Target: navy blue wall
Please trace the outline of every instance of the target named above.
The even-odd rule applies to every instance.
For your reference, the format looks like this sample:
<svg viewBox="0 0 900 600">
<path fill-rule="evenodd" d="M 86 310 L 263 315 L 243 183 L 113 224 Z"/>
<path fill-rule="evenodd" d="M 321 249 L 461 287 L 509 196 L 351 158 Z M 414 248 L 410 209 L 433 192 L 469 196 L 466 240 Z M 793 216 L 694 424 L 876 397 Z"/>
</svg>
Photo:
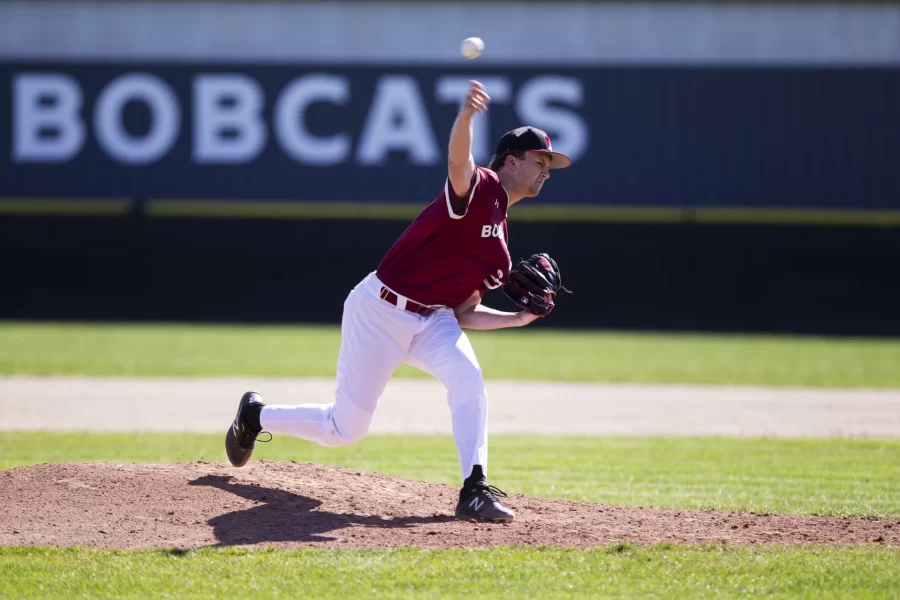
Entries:
<svg viewBox="0 0 900 600">
<path fill-rule="evenodd" d="M 454 68 L 252 65 L 6 63 L 0 67 L 8 92 L 0 94 L 0 208 L 11 200 L 18 210 L 41 197 L 72 201 L 101 198 L 138 199 L 138 208 L 159 199 L 270 200 L 426 204 L 440 191 L 445 177 L 444 152 L 456 105 L 436 99 L 436 82 L 448 76 L 500 77 L 510 85 L 511 99 L 491 105 L 488 133 L 491 139 L 522 122 L 526 108 L 539 106 L 556 148 L 581 153 L 571 170 L 555 173 L 535 205 L 584 204 L 599 206 L 728 207 L 900 211 L 900 69 L 767 67 L 741 68 Z M 546 250 L 559 259 L 566 285 L 577 293 L 561 298 L 559 310 L 539 326 L 885 334 L 900 334 L 900 227 L 802 226 L 515 222 L 509 223 L 513 257 Z M 131 215 L 98 217 L 0 216 L 0 259 L 4 266 L 0 318 L 133 319 L 337 322 L 345 293 L 376 264 L 407 221 L 179 219 L 148 216 L 138 209 Z M 101 146 L 96 129 L 97 101 L 121 75 L 148 73 L 173 94 L 180 122 L 170 148 L 148 163 L 125 164 Z M 193 156 L 197 112 L 193 84 L 202 72 L 246 75 L 262 91 L 266 144 L 245 163 L 198 162 Z M 78 95 L 85 136 L 76 153 L 55 161 L 15 158 L 15 128 L 24 117 L 13 101 L 21 74 L 63 74 Z M 419 165 L 407 151 L 390 152 L 381 163 L 365 165 L 359 159 L 360 141 L 386 78 L 406 82 L 422 102 L 424 124 L 437 152 Z M 275 107 L 291 80 L 323 72 L 348 83 L 345 102 L 317 102 L 292 118 L 318 137 L 345 133 L 351 142 L 346 157 L 325 168 L 289 155 L 278 141 Z M 130 101 L 116 118 L 136 141 L 159 125 L 145 104 Z M 552 96 L 554 77 L 578 94 Z M 497 291 L 487 304 L 511 308 Z M 40 135 L 51 140 L 60 133 L 48 127 Z M 52 111 L 53 97 L 38 100 Z"/>
<path fill-rule="evenodd" d="M 560 297 L 558 311 L 536 326 L 682 330 L 785 332 L 884 335 L 900 333 L 900 229 L 804 228 L 794 227 L 511 223 L 511 251 L 514 258 L 545 250 L 558 259 L 566 286 L 576 293 Z M 388 221 L 270 221 L 143 219 L 17 217 L 0 219 L 0 256 L 4 265 L 4 292 L 0 297 L 0 316 L 7 318 L 293 322 L 339 322 L 343 299 L 352 286 L 375 266 L 405 223 Z M 501 291 L 486 296 L 489 307 L 513 309 Z"/>
<path fill-rule="evenodd" d="M 21 64 L 0 65 L 0 80 L 9 81 L 9 93 L 0 95 L 0 197 L 112 197 L 325 200 L 426 203 L 440 191 L 445 175 L 443 157 L 456 105 L 436 99 L 436 83 L 445 77 L 502 77 L 511 87 L 511 99 L 493 104 L 489 116 L 490 145 L 505 131 L 525 121 L 523 90 L 546 78 L 562 78 L 578 97 L 552 96 L 553 84 L 541 85 L 540 98 L 531 102 L 547 118 L 545 126 L 560 151 L 581 149 L 575 167 L 554 177 L 540 202 L 699 207 L 724 206 L 867 209 L 900 209 L 900 68 L 700 67 L 663 68 L 637 67 L 550 68 L 358 67 L 285 65 Z M 96 98 L 119 76 L 138 73 L 151 75 L 174 93 L 180 124 L 172 148 L 148 164 L 121 164 L 100 147 L 95 129 Z M 268 133 L 266 145 L 248 162 L 239 164 L 199 163 L 193 155 L 196 100 L 192 86 L 197 74 L 241 74 L 258 84 L 263 94 L 262 118 Z M 83 94 L 80 118 L 85 125 L 85 141 L 79 153 L 59 163 L 12 160 L 13 125 L 18 117 L 12 107 L 15 76 L 38 73 L 67 74 Z M 411 85 L 423 106 L 427 132 L 439 153 L 418 163 L 404 150 L 390 152 L 382 164 L 362 165 L 358 157 L 360 139 L 381 85 L 392 76 Z M 317 101 L 293 118 L 316 136 L 345 135 L 351 141 L 347 157 L 329 166 L 317 166 L 289 156 L 279 144 L 273 112 L 282 92 L 298 77 L 321 73 L 347 81 L 346 101 Z M 145 103 L 130 102 L 120 117 L 130 135 L 143 136 L 154 126 Z M 569 125 L 548 114 L 562 111 Z"/>
</svg>

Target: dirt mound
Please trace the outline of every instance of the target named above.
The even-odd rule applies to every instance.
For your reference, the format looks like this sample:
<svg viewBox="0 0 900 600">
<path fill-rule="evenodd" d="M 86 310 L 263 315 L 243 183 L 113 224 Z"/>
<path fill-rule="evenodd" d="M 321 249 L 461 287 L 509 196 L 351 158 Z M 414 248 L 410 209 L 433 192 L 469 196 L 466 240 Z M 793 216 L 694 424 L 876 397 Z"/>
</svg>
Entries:
<svg viewBox="0 0 900 600">
<path fill-rule="evenodd" d="M 511 495 L 506 503 L 517 512 L 517 521 L 503 526 L 454 520 L 452 516 L 458 489 L 447 486 L 313 464 L 256 461 L 241 470 L 219 463 L 188 463 L 155 465 L 87 464 L 48 464 L 0 471 L 0 545 L 85 546 L 114 548 L 270 545 L 281 547 L 389 548 L 401 546 L 442 547 L 506 545 L 550 545 L 586 548 L 625 540 L 640 544 L 660 542 L 725 543 L 878 542 L 900 546 L 900 521 L 631 508 Z"/>
</svg>

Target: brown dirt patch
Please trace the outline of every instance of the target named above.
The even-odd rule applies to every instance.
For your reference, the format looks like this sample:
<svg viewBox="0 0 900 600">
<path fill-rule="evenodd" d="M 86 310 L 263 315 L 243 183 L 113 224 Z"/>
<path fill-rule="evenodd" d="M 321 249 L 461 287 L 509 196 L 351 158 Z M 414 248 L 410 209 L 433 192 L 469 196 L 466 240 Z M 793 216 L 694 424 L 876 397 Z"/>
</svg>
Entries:
<svg viewBox="0 0 900 600">
<path fill-rule="evenodd" d="M 518 513 L 516 522 L 504 526 L 454 520 L 452 514 L 458 491 L 453 487 L 315 464 L 257 461 L 242 470 L 219 463 L 185 463 L 152 465 L 88 464 L 46 464 L 0 471 L 0 545 L 126 548 L 195 548 L 205 546 L 255 546 L 344 548 L 443 547 L 509 545 L 548 545 L 587 548 L 623 541 L 644 544 L 660 542 L 707 543 L 843 543 L 876 542 L 900 547 L 900 521 L 633 508 L 511 495 L 506 503 Z"/>
</svg>

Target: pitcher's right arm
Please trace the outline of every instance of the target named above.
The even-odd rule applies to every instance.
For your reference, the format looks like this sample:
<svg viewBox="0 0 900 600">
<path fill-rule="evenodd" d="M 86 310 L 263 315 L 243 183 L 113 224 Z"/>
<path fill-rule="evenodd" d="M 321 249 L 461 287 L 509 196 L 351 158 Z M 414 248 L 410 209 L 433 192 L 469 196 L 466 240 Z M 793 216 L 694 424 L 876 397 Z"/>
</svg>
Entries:
<svg viewBox="0 0 900 600">
<path fill-rule="evenodd" d="M 454 193 L 457 197 L 464 197 L 468 195 L 475 170 L 475 163 L 471 152 L 472 144 L 472 120 L 476 114 L 485 111 L 490 100 L 481 83 L 473 80 L 470 89 L 454 122 L 451 132 L 448 150 L 448 177 Z"/>
</svg>

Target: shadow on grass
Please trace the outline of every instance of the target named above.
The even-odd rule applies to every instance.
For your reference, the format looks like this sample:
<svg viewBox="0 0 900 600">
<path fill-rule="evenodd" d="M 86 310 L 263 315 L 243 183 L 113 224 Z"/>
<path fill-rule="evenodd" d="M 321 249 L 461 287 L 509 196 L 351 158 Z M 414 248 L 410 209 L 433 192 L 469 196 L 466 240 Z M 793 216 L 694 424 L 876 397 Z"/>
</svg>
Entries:
<svg viewBox="0 0 900 600">
<path fill-rule="evenodd" d="M 209 520 L 220 546 L 242 545 L 283 542 L 328 542 L 337 539 L 324 534 L 354 526 L 385 528 L 405 528 L 413 525 L 442 523 L 455 520 L 453 516 L 411 517 L 398 517 L 386 519 L 376 516 L 366 516 L 349 513 L 337 513 L 315 510 L 322 505 L 321 501 L 282 490 L 254 485 L 234 483 L 231 476 L 207 475 L 191 481 L 189 485 L 214 487 L 260 503 L 254 507 L 221 515 Z"/>
</svg>

